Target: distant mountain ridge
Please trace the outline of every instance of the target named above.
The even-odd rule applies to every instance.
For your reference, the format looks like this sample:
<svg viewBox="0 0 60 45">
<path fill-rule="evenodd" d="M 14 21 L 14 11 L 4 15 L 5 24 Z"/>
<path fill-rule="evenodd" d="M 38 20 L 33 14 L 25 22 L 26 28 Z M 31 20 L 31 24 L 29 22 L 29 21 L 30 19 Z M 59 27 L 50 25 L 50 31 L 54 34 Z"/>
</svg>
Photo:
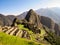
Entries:
<svg viewBox="0 0 60 45">
<path fill-rule="evenodd" d="M 36 10 L 36 11 L 39 15 L 48 17 L 52 19 L 57 23 L 60 23 L 60 19 L 59 21 L 60 15 L 60 8 L 58 8 L 54 7 L 56 8 L 48 8 L 42 9 L 44 8 L 40 9 Z"/>
<path fill-rule="evenodd" d="M 5 25 L 11 25 L 12 23 L 12 22 L 8 17 L 1 14 L 0 15 L 0 22 L 1 20 L 0 25 L 4 26 Z"/>
</svg>

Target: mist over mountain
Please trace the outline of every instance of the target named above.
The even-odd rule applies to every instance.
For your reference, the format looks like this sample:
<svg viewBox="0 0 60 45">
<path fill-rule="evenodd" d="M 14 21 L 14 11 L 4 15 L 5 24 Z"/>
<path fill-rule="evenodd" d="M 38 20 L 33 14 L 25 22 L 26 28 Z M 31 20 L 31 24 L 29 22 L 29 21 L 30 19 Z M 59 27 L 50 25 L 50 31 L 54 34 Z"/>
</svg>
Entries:
<svg viewBox="0 0 60 45">
<path fill-rule="evenodd" d="M 52 8 L 50 9 L 59 15 L 60 13 L 60 8 L 56 7 Z"/>
<path fill-rule="evenodd" d="M 52 19 L 57 23 L 60 23 L 59 19 L 60 17 L 60 8 L 54 7 L 56 8 L 48 8 L 42 9 L 44 8 L 36 10 L 36 12 L 40 15 L 48 17 Z"/>
</svg>

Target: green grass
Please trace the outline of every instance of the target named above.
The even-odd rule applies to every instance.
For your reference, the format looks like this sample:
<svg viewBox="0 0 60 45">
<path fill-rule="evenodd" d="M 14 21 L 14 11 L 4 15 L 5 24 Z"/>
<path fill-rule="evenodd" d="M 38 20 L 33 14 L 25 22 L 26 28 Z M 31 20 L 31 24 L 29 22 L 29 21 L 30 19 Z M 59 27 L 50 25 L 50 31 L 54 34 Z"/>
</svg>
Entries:
<svg viewBox="0 0 60 45">
<path fill-rule="evenodd" d="M 29 29 L 24 27 L 24 25 L 20 24 L 19 23 L 18 28 L 21 30 L 27 30 L 28 32 Z"/>
<path fill-rule="evenodd" d="M 37 45 L 39 44 L 32 41 L 26 39 L 13 36 L 8 35 L 2 32 L 0 32 L 0 45 Z"/>
<path fill-rule="evenodd" d="M 40 36 L 42 36 L 46 33 L 44 29 L 41 29 L 41 33 Z"/>
</svg>

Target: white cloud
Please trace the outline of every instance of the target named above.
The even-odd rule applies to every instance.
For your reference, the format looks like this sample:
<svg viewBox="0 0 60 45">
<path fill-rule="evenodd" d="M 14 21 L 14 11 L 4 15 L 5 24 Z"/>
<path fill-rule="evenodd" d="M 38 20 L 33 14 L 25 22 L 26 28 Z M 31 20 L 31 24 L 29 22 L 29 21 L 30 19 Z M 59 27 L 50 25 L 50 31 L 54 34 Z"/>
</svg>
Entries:
<svg viewBox="0 0 60 45">
<path fill-rule="evenodd" d="M 60 7 L 60 0 L 43 0 L 40 7 L 47 8 L 56 7 Z M 44 2 L 43 3 L 43 1 L 44 1 Z"/>
<path fill-rule="evenodd" d="M 48 7 L 60 7 L 60 0 L 52 0 L 49 4 L 48 2 Z"/>
</svg>

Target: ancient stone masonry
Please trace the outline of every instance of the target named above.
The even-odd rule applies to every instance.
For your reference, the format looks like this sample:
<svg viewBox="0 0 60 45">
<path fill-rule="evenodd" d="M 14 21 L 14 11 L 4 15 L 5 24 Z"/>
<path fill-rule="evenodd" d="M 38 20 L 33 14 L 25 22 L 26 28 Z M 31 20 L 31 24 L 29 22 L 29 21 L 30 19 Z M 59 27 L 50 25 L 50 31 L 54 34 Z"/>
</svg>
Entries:
<svg viewBox="0 0 60 45">
<path fill-rule="evenodd" d="M 3 26 L 5 27 L 1 27 L 0 30 L 1 31 L 7 34 L 17 36 L 22 38 L 26 38 L 30 37 L 27 31 L 23 30 L 19 30 L 17 26 L 12 27 L 10 26 Z"/>
</svg>

